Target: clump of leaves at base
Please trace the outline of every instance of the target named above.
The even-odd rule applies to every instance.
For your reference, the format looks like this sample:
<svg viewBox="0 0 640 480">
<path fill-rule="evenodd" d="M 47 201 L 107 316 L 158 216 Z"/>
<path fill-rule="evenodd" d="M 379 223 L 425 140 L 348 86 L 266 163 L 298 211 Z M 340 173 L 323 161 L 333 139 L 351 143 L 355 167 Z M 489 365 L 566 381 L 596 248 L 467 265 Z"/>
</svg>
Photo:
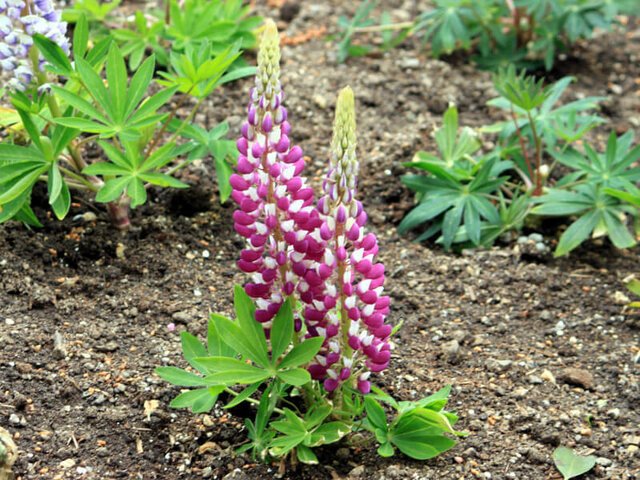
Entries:
<svg viewBox="0 0 640 480">
<path fill-rule="evenodd" d="M 488 102 L 490 106 L 505 110 L 506 120 L 480 129 L 475 133 L 466 127 L 458 134 L 457 110 L 453 106 L 444 114 L 443 126 L 434 133 L 440 155 L 418 152 L 412 161 L 404 165 L 425 171 L 428 175 L 407 175 L 402 182 L 416 192 L 417 205 L 400 223 L 398 231 L 402 232 L 426 223 L 427 227 L 417 240 L 434 237 L 448 249 L 454 244 L 490 246 L 505 233 L 522 229 L 529 216 L 566 216 L 570 224 L 560 237 L 555 255 L 559 256 L 568 253 L 590 237 L 607 236 L 617 248 L 627 248 L 637 243 L 627 227 L 632 223 L 637 234 L 640 226 L 636 182 L 640 181 L 640 167 L 635 166 L 640 158 L 640 146 L 632 147 L 634 133 L 630 131 L 619 137 L 611 133 L 604 153 L 599 153 L 583 139 L 585 134 L 604 120 L 589 111 L 596 107 L 600 97 L 588 97 L 558 106 L 559 101 L 572 79 L 567 77 L 549 85 L 511 69 L 501 71 L 495 78 L 495 87 L 501 96 Z M 495 148 L 478 156 L 480 144 L 476 137 L 481 133 L 498 135 Z M 553 176 L 554 169 L 560 163 L 569 169 L 569 173 L 561 177 Z"/>
<path fill-rule="evenodd" d="M 125 230 L 130 226 L 129 210 L 145 203 L 151 186 L 186 188 L 186 184 L 174 177 L 175 173 L 189 164 L 210 154 L 214 157 L 222 202 L 230 195 L 229 179 L 234 158 L 234 143 L 221 137 L 229 130 L 226 122 L 208 131 L 190 124 L 202 102 L 220 85 L 254 72 L 253 66 L 228 71 L 240 56 L 240 40 L 213 56 L 211 42 L 203 41 L 196 51 L 189 45 L 185 54 L 172 53 L 170 59 L 179 68 L 158 82 L 166 87 L 147 97 L 156 69 L 156 60 L 153 55 L 145 59 L 129 79 L 122 49 L 109 37 L 100 40 L 90 49 L 88 20 L 83 16 L 77 20 L 73 42 L 73 64 L 58 44 L 42 36 L 34 37 L 35 47 L 48 62 L 47 69 L 63 84 L 50 86 L 47 73 L 41 72 L 25 92 L 12 91 L 13 117 L 3 115 L 3 119 L 10 122 L 10 135 L 0 143 L 0 223 L 12 218 L 37 227 L 40 223 L 31 208 L 31 192 L 38 181 L 47 182 L 49 202 L 57 218 L 64 219 L 70 208 L 72 190 L 87 191 L 95 195 L 95 201 L 106 204 L 109 217 L 116 227 Z M 93 141 L 102 154 L 95 162 L 87 158 L 83 146 Z M 196 103 L 185 118 L 177 119 L 177 112 L 189 97 L 195 97 Z M 177 92 L 181 97 L 167 110 L 167 105 Z M 180 144 L 180 135 L 187 141 Z"/>
<path fill-rule="evenodd" d="M 493 70 L 510 65 L 532 70 L 542 67 L 551 70 L 559 52 L 564 52 L 579 39 L 588 39 L 592 37 L 596 28 L 611 30 L 616 23 L 616 16 L 621 13 L 635 14 L 637 6 L 633 0 L 594 1 L 588 0 L 515 0 L 511 2 L 502 0 L 433 0 L 431 8 L 421 13 L 412 21 L 392 24 L 386 11 L 382 15 L 379 23 L 369 16 L 376 5 L 372 0 L 364 0 L 352 20 L 342 16 L 337 23 L 341 32 L 332 38 L 338 39 L 338 60 L 342 62 L 348 57 L 366 54 L 378 45 L 381 50 L 392 48 L 409 35 L 421 36 L 424 44 L 429 44 L 434 58 L 460 50 L 466 50 L 475 53 L 473 58 L 481 68 Z M 366 45 L 352 41 L 357 33 L 381 33 L 381 38 L 375 45 Z"/>
<path fill-rule="evenodd" d="M 175 385 L 197 388 L 183 391 L 170 403 L 173 408 L 191 408 L 194 413 L 209 411 L 223 393 L 229 400 L 223 408 L 227 409 L 246 401 L 256 407 L 255 420 L 246 420 L 247 441 L 239 447 L 238 452 L 250 451 L 253 457 L 266 461 L 285 457 L 311 464 L 319 462 L 312 448 L 338 442 L 348 443 L 357 434 L 359 438 L 369 431 L 368 441 L 380 443 L 379 453 L 384 456 L 393 455 L 395 447 L 408 456 L 418 459 L 431 458 L 451 448 L 457 442 L 444 434 L 462 435 L 453 429 L 458 416 L 444 410 L 450 389 L 446 387 L 430 397 L 414 402 L 395 400 L 378 389 L 367 395 L 345 385 L 342 393 L 342 409 L 337 409 L 328 399 L 320 381 L 313 381 L 305 368 L 318 352 L 323 342 L 322 337 L 314 337 L 295 344 L 293 311 L 289 300 L 284 303 L 274 319 L 268 341 L 260 323 L 255 320 L 255 307 L 251 299 L 240 286 L 236 286 L 234 299 L 236 315 L 235 321 L 213 313 L 209 322 L 206 346 L 191 334 L 183 332 L 181 336 L 183 353 L 193 371 L 172 367 L 160 367 L 155 370 L 162 378 Z M 389 405 L 395 412 L 390 421 L 380 402 Z"/>
</svg>

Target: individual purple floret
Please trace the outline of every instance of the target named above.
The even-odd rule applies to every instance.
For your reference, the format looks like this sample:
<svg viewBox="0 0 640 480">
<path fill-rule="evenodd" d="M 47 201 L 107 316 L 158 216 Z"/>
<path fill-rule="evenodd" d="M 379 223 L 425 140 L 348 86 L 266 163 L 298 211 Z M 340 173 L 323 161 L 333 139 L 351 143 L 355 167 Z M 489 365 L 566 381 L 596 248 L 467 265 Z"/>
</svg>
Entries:
<svg viewBox="0 0 640 480">
<path fill-rule="evenodd" d="M 48 38 L 60 46 L 68 56 L 70 52 L 70 44 L 66 37 L 67 23 L 61 21 L 61 12 L 55 8 L 50 0 L 36 0 L 28 3 L 22 0 L 0 0 L 0 66 L 3 70 L 13 72 L 13 77 L 7 82 L 10 88 L 23 91 L 28 87 L 34 77 L 32 64 L 29 53 L 33 45 L 33 34 L 40 34 Z M 41 55 L 38 60 L 38 68 L 43 71 L 45 63 Z"/>
</svg>

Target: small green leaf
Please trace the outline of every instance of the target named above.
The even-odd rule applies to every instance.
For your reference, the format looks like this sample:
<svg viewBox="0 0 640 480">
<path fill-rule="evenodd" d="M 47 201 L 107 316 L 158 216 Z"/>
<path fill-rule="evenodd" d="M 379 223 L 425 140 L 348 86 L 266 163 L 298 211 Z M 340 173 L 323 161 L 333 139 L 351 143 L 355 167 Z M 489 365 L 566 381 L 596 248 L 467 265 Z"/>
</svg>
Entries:
<svg viewBox="0 0 640 480">
<path fill-rule="evenodd" d="M 216 317 L 220 317 L 230 322 L 230 320 L 217 314 L 212 313 L 209 318 L 207 337 L 207 348 L 209 356 L 215 356 L 236 357 L 239 353 L 225 343 L 216 326 L 215 321 Z"/>
<path fill-rule="evenodd" d="M 130 180 L 130 177 L 124 176 L 107 181 L 103 187 L 98 191 L 95 198 L 97 202 L 106 203 L 115 200 L 119 196 L 120 196 Z"/>
<path fill-rule="evenodd" d="M 324 339 L 321 337 L 314 337 L 308 339 L 294 347 L 282 360 L 277 366 L 279 370 L 292 367 L 297 367 L 305 364 L 317 355 L 323 343 Z"/>
<path fill-rule="evenodd" d="M 205 377 L 205 380 L 214 383 L 251 383 L 258 382 L 270 377 L 270 373 L 266 370 L 252 366 L 240 360 L 226 357 L 197 357 L 193 360 L 198 363 L 208 371 L 215 372 Z"/>
<path fill-rule="evenodd" d="M 112 43 L 107 57 L 106 68 L 106 74 L 111 102 L 114 108 L 114 116 L 112 117 L 116 122 L 121 123 L 125 120 L 124 116 L 126 107 L 127 91 L 127 73 L 125 63 L 120 51 L 116 44 Z"/>
<path fill-rule="evenodd" d="M 9 183 L 9 188 L 0 195 L 0 205 L 7 203 L 17 198 L 31 188 L 37 181 L 40 175 L 46 172 L 48 168 L 48 164 L 41 165 L 43 166 L 33 168 L 25 172 L 14 182 Z"/>
<path fill-rule="evenodd" d="M 134 208 L 145 203 L 147 198 L 146 189 L 142 181 L 139 178 L 135 177 L 130 179 L 130 181 L 127 187 L 127 191 L 128 195 L 132 198 L 131 207 Z"/>
<path fill-rule="evenodd" d="M 385 457 L 390 457 L 394 455 L 394 449 L 391 443 L 387 441 L 384 444 L 380 445 L 377 451 L 380 456 Z"/>
<path fill-rule="evenodd" d="M 61 220 L 65 217 L 69 210 L 71 202 L 71 198 L 68 186 L 63 180 L 60 193 L 56 199 L 52 204 L 52 208 L 57 218 Z"/>
<path fill-rule="evenodd" d="M 310 448 L 304 445 L 297 445 L 296 451 L 298 458 L 302 463 L 316 465 L 314 464 L 318 464 L 318 460 L 316 456 Z"/>
<path fill-rule="evenodd" d="M 48 185 L 49 203 L 53 204 L 59 196 L 62 189 L 62 185 L 63 181 L 59 170 L 56 164 L 52 164 L 51 168 L 49 169 L 48 180 Z"/>
<path fill-rule="evenodd" d="M 181 332 L 180 336 L 183 353 L 188 363 L 193 367 L 205 374 L 212 373 L 209 371 L 205 371 L 199 370 L 202 368 L 200 364 L 194 361 L 194 358 L 207 356 L 207 351 L 200 341 L 193 335 L 187 332 Z"/>
<path fill-rule="evenodd" d="M 226 405 L 222 408 L 228 409 L 233 407 L 239 404 L 251 396 L 258 388 L 263 382 L 257 382 L 251 385 L 250 385 L 241 392 L 236 396 Z"/>
<path fill-rule="evenodd" d="M 83 174 L 90 175 L 116 175 L 114 176 L 130 175 L 130 170 L 126 169 L 119 165 L 113 163 L 101 162 L 96 162 L 85 167 L 82 171 Z"/>
<path fill-rule="evenodd" d="M 169 366 L 167 367 L 157 367 L 155 371 L 159 376 L 170 383 L 180 386 L 207 386 L 210 384 L 205 381 L 203 377 L 187 371 L 174 367 Z"/>
<path fill-rule="evenodd" d="M 308 371 L 300 368 L 288 370 L 279 370 L 277 373 L 277 377 L 284 381 L 286 383 L 290 385 L 301 386 L 311 381 L 311 377 Z"/>
<path fill-rule="evenodd" d="M 74 29 L 73 44 L 73 52 L 74 56 L 79 57 L 84 57 L 87 49 L 88 43 L 88 23 L 85 15 L 81 14 L 77 21 Z"/>
<path fill-rule="evenodd" d="M 35 34 L 33 37 L 34 43 L 47 61 L 56 68 L 58 73 L 68 76 L 71 74 L 72 70 L 71 62 L 61 47 L 51 40 L 39 34 Z"/>
<path fill-rule="evenodd" d="M 144 181 L 148 182 L 152 184 L 164 187 L 183 188 L 189 188 L 189 185 L 182 182 L 174 177 L 158 172 L 148 172 L 139 174 L 139 178 Z"/>
<path fill-rule="evenodd" d="M 584 456 L 576 455 L 570 448 L 564 447 L 558 447 L 553 453 L 553 459 L 556 466 L 563 476 L 565 480 L 576 477 L 591 470 L 595 466 L 596 458 L 592 455 Z"/>
<path fill-rule="evenodd" d="M 373 427 L 386 431 L 388 427 L 386 416 L 384 410 L 376 400 L 370 396 L 366 396 L 364 400 L 365 404 L 365 408 L 367 413 L 367 418 Z"/>
<path fill-rule="evenodd" d="M 273 324 L 271 330 L 270 340 L 272 351 L 272 357 L 273 361 L 277 360 L 284 352 L 291 342 L 294 324 L 293 313 L 290 300 L 288 298 L 281 306 L 273 321 Z"/>
<path fill-rule="evenodd" d="M 185 408 L 190 407 L 194 413 L 203 413 L 209 411 L 213 406 L 217 400 L 218 395 L 224 388 L 224 386 L 213 386 L 215 387 L 200 388 L 184 392 L 175 397 L 170 403 L 170 407 L 175 408 Z"/>
</svg>

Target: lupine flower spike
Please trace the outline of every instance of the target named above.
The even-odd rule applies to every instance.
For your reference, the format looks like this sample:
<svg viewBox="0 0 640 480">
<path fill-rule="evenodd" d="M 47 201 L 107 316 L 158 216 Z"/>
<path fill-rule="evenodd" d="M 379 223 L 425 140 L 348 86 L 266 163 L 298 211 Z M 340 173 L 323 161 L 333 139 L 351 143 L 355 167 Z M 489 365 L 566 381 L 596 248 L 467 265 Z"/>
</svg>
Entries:
<svg viewBox="0 0 640 480">
<path fill-rule="evenodd" d="M 258 71 L 248 107 L 248 121 L 242 126 L 242 136 L 238 141 L 238 173 L 231 176 L 232 196 L 241 208 L 234 213 L 235 230 L 248 240 L 238 264 L 241 270 L 252 275 L 244 290 L 257 302 L 256 320 L 262 323 L 268 333 L 273 319 L 286 297 L 297 296 L 304 305 L 303 319 L 296 318 L 296 331 L 300 331 L 304 320 L 307 337 L 321 336 L 326 341 L 309 367 L 312 378 L 323 381 L 326 391 L 335 391 L 341 383 L 354 384 L 364 394 L 371 390 L 368 378 L 371 372 L 380 372 L 387 367 L 390 355 L 388 341 L 392 327 L 383 323 L 389 308 L 389 297 L 383 296 L 384 266 L 374 261 L 378 248 L 374 234 L 365 235 L 363 228 L 367 218 L 361 203 L 355 199 L 358 168 L 356 147 L 354 96 L 350 88 L 343 89 L 338 99 L 329 171 L 323 185 L 324 195 L 314 208 L 313 192 L 301 175 L 305 163 L 299 146 L 290 147 L 288 135 L 290 130 L 279 80 L 279 38 L 274 22 L 267 22 L 258 55 Z"/>
<path fill-rule="evenodd" d="M 337 388 L 342 382 L 355 380 L 358 388 L 363 394 L 370 391 L 369 372 L 380 372 L 387 367 L 390 356 L 388 340 L 392 327 L 383 323 L 389 308 L 389 297 L 382 296 L 384 278 L 384 266 L 374 260 L 378 250 L 376 237 L 372 234 L 364 235 L 364 227 L 367 217 L 361 203 L 355 199 L 359 164 L 356 157 L 356 132 L 354 97 L 352 90 L 348 86 L 339 95 L 336 110 L 329 171 L 323 185 L 324 195 L 317 203 L 323 222 L 320 228 L 320 237 L 326 242 L 323 261 L 318 268 L 318 272 L 333 271 L 323 283 L 314 287 L 314 307 L 306 308 L 305 317 L 309 331 L 318 330 L 313 319 L 323 317 L 325 322 L 318 333 L 326 335 L 328 342 L 324 358 L 317 357 L 318 363 L 310 368 L 313 378 L 324 379 L 325 390 L 331 391 Z"/>
<path fill-rule="evenodd" d="M 233 188 L 232 197 L 241 207 L 234 214 L 235 230 L 247 239 L 247 247 L 242 253 L 238 264 L 240 269 L 252 275 L 251 281 L 245 285 L 246 293 L 257 301 L 256 319 L 262 322 L 268 334 L 272 320 L 286 297 L 294 293 L 296 285 L 291 258 L 302 260 L 310 246 L 306 238 L 308 230 L 319 224 L 318 214 L 313 207 L 313 191 L 300 175 L 305 165 L 301 147 L 290 145 L 289 136 L 290 126 L 287 120 L 287 112 L 282 104 L 283 96 L 279 79 L 279 37 L 276 26 L 272 21 L 268 21 L 265 27 L 258 56 L 258 69 L 254 87 L 251 91 L 248 107 L 248 121 L 242 126 L 242 136 L 236 144 L 240 153 L 237 164 L 238 172 L 231 177 L 230 182 Z M 301 329 L 301 320 L 297 319 L 297 330 Z M 315 250 L 322 251 L 317 245 Z"/>
<path fill-rule="evenodd" d="M 13 72 L 13 76 L 6 84 L 12 89 L 24 91 L 32 81 L 34 74 L 31 62 L 29 58 L 29 52 L 33 45 L 33 34 L 40 34 L 57 43 L 68 56 L 70 52 L 69 42 L 66 37 L 67 23 L 61 21 L 61 10 L 55 9 L 51 0 L 34 0 L 27 2 L 23 0 L 0 0 L 0 66 L 4 71 Z M 37 67 L 40 71 L 44 71 L 45 60 L 40 55 Z"/>
</svg>

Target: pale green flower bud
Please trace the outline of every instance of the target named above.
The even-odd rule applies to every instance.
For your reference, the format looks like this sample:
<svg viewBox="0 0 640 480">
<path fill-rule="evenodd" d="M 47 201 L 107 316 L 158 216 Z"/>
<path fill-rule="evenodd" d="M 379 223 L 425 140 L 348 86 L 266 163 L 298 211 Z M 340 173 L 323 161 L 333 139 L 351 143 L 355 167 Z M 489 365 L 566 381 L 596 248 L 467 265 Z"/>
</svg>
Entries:
<svg viewBox="0 0 640 480">
<path fill-rule="evenodd" d="M 280 60 L 279 37 L 278 30 L 273 20 L 267 19 L 262 36 L 258 56 L 258 70 L 256 78 L 256 90 L 255 101 L 259 102 L 264 94 L 262 109 L 269 104 L 274 96 L 279 94 L 281 90 L 279 78 L 280 74 L 280 68 L 279 64 Z"/>
<path fill-rule="evenodd" d="M 331 141 L 330 169 L 324 185 L 324 190 L 330 198 L 336 202 L 348 205 L 355 201 L 354 197 L 356 192 L 357 177 L 359 168 L 359 164 L 356 157 L 356 146 L 357 142 L 356 133 L 355 108 L 354 95 L 351 87 L 346 87 L 340 93 L 337 101 L 332 142 Z"/>
</svg>

